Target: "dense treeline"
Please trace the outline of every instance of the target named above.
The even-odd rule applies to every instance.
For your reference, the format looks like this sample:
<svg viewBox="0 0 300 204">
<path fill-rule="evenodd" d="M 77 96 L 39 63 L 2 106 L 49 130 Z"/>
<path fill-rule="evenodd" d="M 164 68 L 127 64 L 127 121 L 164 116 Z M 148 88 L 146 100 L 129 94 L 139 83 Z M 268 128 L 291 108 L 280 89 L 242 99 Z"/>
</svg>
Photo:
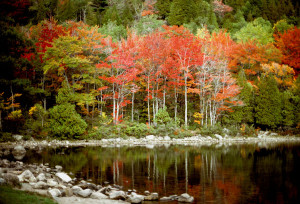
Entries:
<svg viewBox="0 0 300 204">
<path fill-rule="evenodd" d="M 250 132 L 255 128 L 285 130 L 298 130 L 300 123 L 300 80 L 298 76 L 300 65 L 300 55 L 299 4 L 295 1 L 280 0 L 218 1 L 191 0 L 147 1 L 133 0 L 129 1 L 77 0 L 19 1 L 15 0 L 1 3 L 1 53 L 0 129 L 4 132 L 15 133 L 19 132 L 37 137 L 55 136 L 61 138 L 75 138 L 81 135 L 99 137 L 112 135 L 175 134 L 187 134 L 183 129 L 207 131 L 212 129 L 216 131 L 221 124 L 237 131 Z"/>
</svg>

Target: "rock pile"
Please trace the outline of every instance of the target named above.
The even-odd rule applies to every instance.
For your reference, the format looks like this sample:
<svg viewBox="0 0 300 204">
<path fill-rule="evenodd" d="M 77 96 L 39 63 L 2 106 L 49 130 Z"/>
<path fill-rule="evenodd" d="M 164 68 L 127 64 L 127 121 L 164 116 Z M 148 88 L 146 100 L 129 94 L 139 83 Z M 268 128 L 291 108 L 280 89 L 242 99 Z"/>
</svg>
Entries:
<svg viewBox="0 0 300 204">
<path fill-rule="evenodd" d="M 159 197 L 158 193 L 146 191 L 143 196 L 131 190 L 123 191 L 121 186 L 115 185 L 111 186 L 109 185 L 105 187 L 84 181 L 84 180 L 76 183 L 77 178 L 72 178 L 66 173 L 61 170 L 63 170 L 61 166 L 55 166 L 55 168 L 50 168 L 48 164 L 23 164 L 23 162 L 15 161 L 11 162 L 5 159 L 0 160 L 0 185 L 8 184 L 17 187 L 21 187 L 21 190 L 29 191 L 44 195 L 47 195 L 60 203 L 69 202 L 75 197 L 79 200 L 85 200 L 89 202 L 92 200 L 101 200 L 105 203 L 141 203 L 144 201 L 158 201 Z M 161 201 L 166 200 L 176 200 L 179 202 L 186 202 L 190 203 L 194 201 L 193 197 L 183 193 L 181 196 L 176 196 L 164 197 L 160 199 Z M 76 203 L 86 203 L 82 201 Z M 67 198 L 71 198 L 69 200 L 66 201 Z M 64 200 L 64 202 L 60 202 L 60 200 Z"/>
</svg>

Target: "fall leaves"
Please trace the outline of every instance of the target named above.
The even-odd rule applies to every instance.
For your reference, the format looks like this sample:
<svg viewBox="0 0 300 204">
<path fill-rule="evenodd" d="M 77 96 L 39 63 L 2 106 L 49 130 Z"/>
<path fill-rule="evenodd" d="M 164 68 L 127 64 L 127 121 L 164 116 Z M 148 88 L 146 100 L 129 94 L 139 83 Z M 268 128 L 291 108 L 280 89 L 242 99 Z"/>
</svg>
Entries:
<svg viewBox="0 0 300 204">
<path fill-rule="evenodd" d="M 284 33 L 275 35 L 275 43 L 261 44 L 253 40 L 245 42 L 236 42 L 231 39 L 229 34 L 222 30 L 211 34 L 205 28 L 197 37 L 183 27 L 172 26 L 165 26 L 155 32 L 141 36 L 132 31 L 128 31 L 128 37 L 117 42 L 113 41 L 110 36 L 106 37 L 100 33 L 97 26 L 90 27 L 82 22 L 67 21 L 64 25 L 59 25 L 55 20 L 51 19 L 31 27 L 27 34 L 35 43 L 36 53 L 28 53 L 24 58 L 33 61 L 40 60 L 39 64 L 34 64 L 36 71 L 42 67 L 43 72 L 44 88 L 56 93 L 67 86 L 76 96 L 74 100 L 76 105 L 81 108 L 81 113 L 85 115 L 101 115 L 103 110 L 112 114 L 114 124 L 119 123 L 128 114 L 130 107 L 132 122 L 142 106 L 147 106 L 147 115 L 144 119 L 150 124 L 154 121 L 156 114 L 160 108 L 169 107 L 168 111 L 174 111 L 174 116 L 181 115 L 184 119 L 186 128 L 191 120 L 189 101 L 193 101 L 195 105 L 192 112 L 200 115 L 193 115 L 199 125 L 213 125 L 220 121 L 223 114 L 233 112 L 233 107 L 240 106 L 244 103 L 239 96 L 241 88 L 237 84 L 236 75 L 240 70 L 244 70 L 247 79 L 254 87 L 261 76 L 268 75 L 273 75 L 279 86 L 285 89 L 291 87 L 294 81 L 294 69 L 298 69 L 297 56 L 299 55 L 298 46 L 299 29 L 294 28 Z M 179 103 L 183 106 L 179 115 L 177 105 Z M 289 40 L 289 36 L 293 36 L 294 40 Z"/>
</svg>

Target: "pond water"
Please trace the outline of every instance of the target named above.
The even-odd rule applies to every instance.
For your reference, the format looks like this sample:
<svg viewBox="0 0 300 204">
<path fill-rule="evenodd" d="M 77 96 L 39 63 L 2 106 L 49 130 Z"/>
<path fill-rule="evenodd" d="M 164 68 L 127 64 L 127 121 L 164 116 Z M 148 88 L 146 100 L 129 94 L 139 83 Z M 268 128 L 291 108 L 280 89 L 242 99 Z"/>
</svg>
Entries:
<svg viewBox="0 0 300 204">
<path fill-rule="evenodd" d="M 141 194 L 146 190 L 159 193 L 160 197 L 174 195 L 179 195 L 186 192 L 195 197 L 195 203 L 300 203 L 300 144 L 279 144 L 266 147 L 262 147 L 258 145 L 204 146 L 181 146 L 137 147 L 80 147 L 48 149 L 43 149 L 39 151 L 33 150 L 27 151 L 26 155 L 22 161 L 26 163 L 49 163 L 53 168 L 56 164 L 63 166 L 63 170 L 74 177 L 102 185 L 107 182 L 123 186 L 123 190 L 134 189 Z"/>
</svg>

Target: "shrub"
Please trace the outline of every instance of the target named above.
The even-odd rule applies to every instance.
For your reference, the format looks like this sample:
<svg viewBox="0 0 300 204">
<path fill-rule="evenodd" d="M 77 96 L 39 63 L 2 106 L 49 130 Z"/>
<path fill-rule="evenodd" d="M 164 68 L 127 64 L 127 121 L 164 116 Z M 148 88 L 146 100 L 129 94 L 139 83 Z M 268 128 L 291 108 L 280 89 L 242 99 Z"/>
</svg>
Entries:
<svg viewBox="0 0 300 204">
<path fill-rule="evenodd" d="M 70 139 L 77 138 L 84 133 L 87 127 L 86 123 L 76 111 L 75 109 L 75 105 L 69 104 L 71 103 L 66 103 L 58 105 L 55 106 L 49 111 L 50 115 L 49 126 L 50 132 L 53 136 L 58 137 L 61 139 Z"/>
<path fill-rule="evenodd" d="M 138 138 L 143 137 L 141 136 L 146 136 L 149 131 L 149 130 L 146 124 L 142 123 L 130 123 L 132 124 L 128 125 L 125 131 L 126 135 L 130 136 L 134 136 Z"/>
</svg>

